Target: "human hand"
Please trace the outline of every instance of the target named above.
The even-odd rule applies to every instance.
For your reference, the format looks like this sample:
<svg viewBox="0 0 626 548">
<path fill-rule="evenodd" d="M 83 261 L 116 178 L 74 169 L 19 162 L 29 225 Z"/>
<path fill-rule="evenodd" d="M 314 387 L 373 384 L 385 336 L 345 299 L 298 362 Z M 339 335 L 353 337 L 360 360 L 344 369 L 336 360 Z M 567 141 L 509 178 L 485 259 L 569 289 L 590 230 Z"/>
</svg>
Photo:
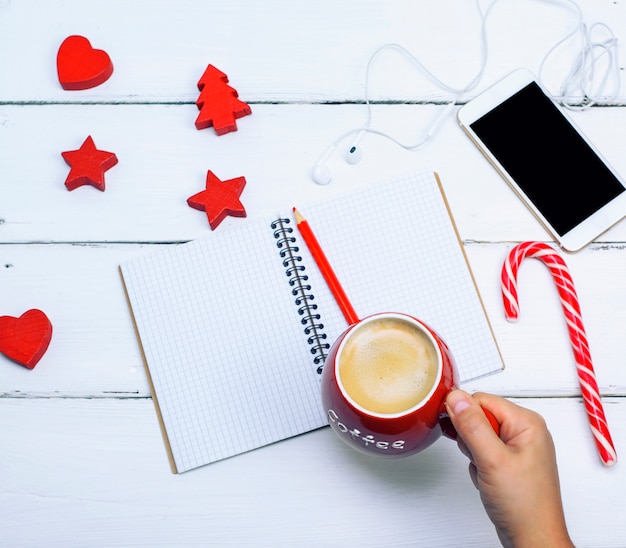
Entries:
<svg viewBox="0 0 626 548">
<path fill-rule="evenodd" d="M 487 514 L 495 526 L 500 540 L 504 546 L 545 547 L 573 546 L 568 534 L 563 512 L 554 444 L 544 420 L 540 415 L 497 396 L 481 393 L 471 395 L 457 389 L 448 395 L 446 405 L 449 416 L 458 434 L 459 449 L 470 459 L 470 475 L 479 492 Z M 496 435 L 480 406 L 490 411 L 500 424 L 500 438 Z"/>
</svg>

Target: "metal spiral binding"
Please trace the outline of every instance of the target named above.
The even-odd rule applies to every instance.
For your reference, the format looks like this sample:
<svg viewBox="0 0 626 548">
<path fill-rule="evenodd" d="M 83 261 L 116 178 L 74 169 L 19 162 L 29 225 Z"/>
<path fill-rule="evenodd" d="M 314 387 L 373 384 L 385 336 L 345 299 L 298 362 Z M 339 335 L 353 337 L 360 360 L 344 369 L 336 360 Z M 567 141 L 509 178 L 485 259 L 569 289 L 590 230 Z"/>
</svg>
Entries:
<svg viewBox="0 0 626 548">
<path fill-rule="evenodd" d="M 317 373 L 321 375 L 330 345 L 327 341 L 327 336 L 323 331 L 324 325 L 321 321 L 321 315 L 317 312 L 318 306 L 314 302 L 314 295 L 310 292 L 312 288 L 308 282 L 309 278 L 305 273 L 306 267 L 302 264 L 302 256 L 298 255 L 299 247 L 295 244 L 297 239 L 293 236 L 294 228 L 290 226 L 291 220 L 287 218 L 279 218 L 271 223 L 271 227 L 274 231 L 273 233 L 280 256 L 283 260 L 285 271 L 297 309 L 298 315 L 302 317 L 301 322 L 304 327 L 303 331 L 307 338 L 307 342 L 310 346 L 310 352 L 314 356 L 313 361 L 317 368 Z"/>
</svg>

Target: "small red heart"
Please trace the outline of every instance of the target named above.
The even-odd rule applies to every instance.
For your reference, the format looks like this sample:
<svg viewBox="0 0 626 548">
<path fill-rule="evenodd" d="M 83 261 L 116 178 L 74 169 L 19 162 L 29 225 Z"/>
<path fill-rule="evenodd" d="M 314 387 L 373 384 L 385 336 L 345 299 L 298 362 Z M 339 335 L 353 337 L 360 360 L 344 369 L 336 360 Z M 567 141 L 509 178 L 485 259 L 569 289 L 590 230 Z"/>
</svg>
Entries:
<svg viewBox="0 0 626 548">
<path fill-rule="evenodd" d="M 46 351 L 50 342 L 52 334 L 52 325 L 48 318 L 41 310 L 31 309 L 18 318 L 9 316 L 0 316 L 0 352 L 10 359 L 32 370 Z"/>
<path fill-rule="evenodd" d="M 58 50 L 57 59 L 57 71 L 59 81 L 64 90 L 80 90 L 95 87 L 105 82 L 113 74 L 113 65 L 109 56 L 105 51 L 92 48 L 91 44 L 85 37 L 74 35 L 65 39 Z"/>
</svg>

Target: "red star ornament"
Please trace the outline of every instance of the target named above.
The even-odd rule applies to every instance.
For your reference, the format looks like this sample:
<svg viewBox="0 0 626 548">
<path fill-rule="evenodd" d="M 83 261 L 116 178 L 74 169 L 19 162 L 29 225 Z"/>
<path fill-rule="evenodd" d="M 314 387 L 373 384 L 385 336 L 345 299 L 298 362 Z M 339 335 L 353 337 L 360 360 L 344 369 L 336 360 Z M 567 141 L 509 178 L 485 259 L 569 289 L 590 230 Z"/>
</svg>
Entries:
<svg viewBox="0 0 626 548">
<path fill-rule="evenodd" d="M 246 212 L 239 198 L 245 186 L 246 182 L 245 177 L 240 177 L 228 180 L 222 182 L 213 172 L 209 170 L 206 179 L 206 190 L 200 192 L 187 199 L 187 202 L 190 207 L 206 212 L 211 229 L 213 230 L 224 220 L 226 216 L 246 217 Z"/>
<path fill-rule="evenodd" d="M 92 136 L 88 136 L 79 149 L 61 153 L 66 162 L 71 168 L 65 182 L 66 187 L 70 191 L 84 185 L 91 185 L 101 191 L 105 191 L 105 186 L 104 173 L 119 162 L 114 153 L 109 152 L 96 149 Z"/>
</svg>

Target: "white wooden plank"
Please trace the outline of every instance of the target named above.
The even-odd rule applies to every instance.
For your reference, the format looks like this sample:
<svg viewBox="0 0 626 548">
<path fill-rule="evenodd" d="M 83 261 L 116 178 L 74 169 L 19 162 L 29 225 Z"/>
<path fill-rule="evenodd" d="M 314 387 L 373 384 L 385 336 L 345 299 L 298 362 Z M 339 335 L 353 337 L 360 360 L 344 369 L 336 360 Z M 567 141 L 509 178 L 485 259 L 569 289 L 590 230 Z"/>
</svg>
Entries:
<svg viewBox="0 0 626 548">
<path fill-rule="evenodd" d="M 196 101 L 196 83 L 209 62 L 225 71 L 245 101 L 362 101 L 366 63 L 373 52 L 386 43 L 395 42 L 407 48 L 440 78 L 453 87 L 464 88 L 478 71 L 480 42 L 478 17 L 474 2 L 455 3 L 453 8 L 446 3 L 408 0 L 369 0 L 360 2 L 320 0 L 313 6 L 286 0 L 228 2 L 169 2 L 165 0 L 133 2 L 132 6 L 122 0 L 100 3 L 63 0 L 42 3 L 35 0 L 0 2 L 0 101 L 52 101 L 161 102 Z M 576 19 L 571 10 L 556 2 L 500 2 L 493 10 L 488 22 L 489 58 L 481 89 L 521 65 L 536 71 L 547 50 L 571 29 Z M 55 62 L 58 47 L 67 36 L 78 33 L 89 38 L 94 47 L 108 51 L 115 67 L 112 78 L 97 89 L 66 93 L 57 82 Z M 391 55 L 377 66 L 372 85 L 373 98 L 408 100 L 448 100 L 451 94 L 444 92 L 402 58 Z M 579 2 L 587 21 L 605 20 L 618 33 L 626 27 L 626 8 L 621 2 L 586 0 Z M 571 62 L 575 54 L 575 42 L 571 40 L 549 68 L 546 83 L 556 93 L 567 71 L 564 61 Z M 623 40 L 618 53 L 624 59 Z"/>
<path fill-rule="evenodd" d="M 140 354 L 118 270 L 119 263 L 138 254 L 154 252 L 154 246 L 126 245 L 0 245 L 0 299 L 3 315 L 19 316 L 28 308 L 39 307 L 48 314 L 54 326 L 53 339 L 49 350 L 34 370 L 28 370 L 9 361 L 0 354 L 0 394 L 16 397 L 146 397 L 149 393 Z M 575 365 L 557 293 L 547 269 L 537 260 L 528 259 L 519 272 L 520 319 L 517 324 L 507 323 L 503 317 L 499 280 L 501 267 L 511 244 L 473 244 L 465 247 L 506 366 L 504 373 L 480 379 L 466 386 L 467 390 L 485 390 L 507 395 L 577 395 L 579 391 Z M 596 246 L 566 257 L 580 297 L 585 325 L 601 391 L 605 394 L 624 395 L 626 391 L 626 369 L 623 365 L 626 346 L 623 330 L 626 320 L 624 308 L 618 304 L 625 299 L 623 249 L 622 245 L 605 248 Z"/>
<path fill-rule="evenodd" d="M 3 441 L 0 496 L 2 543 L 8 546 L 178 546 L 182 545 L 241 546 L 415 546 L 499 546 L 498 541 L 467 473 L 467 462 L 451 441 L 441 440 L 421 454 L 407 459 L 384 461 L 358 454 L 342 444 L 328 428 L 177 476 L 171 474 L 150 400 L 26 400 L 0 399 L 0 435 Z M 622 494 L 626 488 L 626 473 L 621 465 L 606 470 L 599 462 L 578 400 L 530 400 L 520 402 L 544 415 L 555 439 L 566 517 L 574 542 L 579 546 L 625 546 L 626 527 Z M 607 414 L 620 456 L 626 454 L 626 403 L 621 397 L 607 400 Z"/>
<path fill-rule="evenodd" d="M 0 246 L 0 300 L 2 304 L 2 315 L 19 316 L 29 308 L 39 308 L 47 314 L 53 325 L 53 336 L 48 350 L 34 369 L 29 370 L 8 360 L 5 356 L 0 355 L 0 394 L 12 397 L 145 397 L 150 394 L 141 356 L 118 268 L 119 262 L 144 251 L 140 246 L 58 246 Z"/>
<path fill-rule="evenodd" d="M 56 106 L 0 106 L 0 165 L 4 166 L 0 186 L 0 242 L 62 241 L 177 241 L 197 238 L 211 233 L 204 213 L 188 208 L 186 199 L 204 188 L 207 169 L 224 179 L 245 175 L 248 183 L 241 197 L 249 217 L 275 214 L 279 205 L 285 208 L 338 195 L 367 183 L 412 170 L 428 168 L 440 172 L 462 239 L 480 241 L 518 241 L 550 237 L 451 118 L 429 145 L 411 153 L 380 137 L 368 136 L 361 142 L 364 158 L 356 167 L 346 163 L 343 156 L 351 141 L 345 140 L 328 162 L 335 182 L 323 187 L 311 182 L 310 171 L 317 159 L 336 138 L 364 122 L 363 106 L 256 105 L 252 115 L 239 120 L 239 131 L 219 137 L 210 129 L 197 132 L 193 124 L 197 110 L 194 105 Z M 626 108 L 603 108 L 573 115 L 576 121 L 616 169 L 626 177 L 626 158 L 622 153 L 626 120 Z M 103 193 L 88 185 L 69 192 L 63 184 L 70 170 L 60 152 L 77 149 L 90 134 L 99 149 L 115 152 L 120 162 L 105 173 L 106 189 Z M 416 142 L 443 107 L 390 105 L 374 109 L 374 126 L 406 142 Z M 626 221 L 599 237 L 600 241 L 626 241 Z M 218 229 L 245 223 L 245 219 L 228 218 Z"/>
<path fill-rule="evenodd" d="M 580 394 L 576 365 L 558 292 L 548 269 L 537 259 L 525 259 L 518 273 L 519 321 L 511 323 L 504 319 L 500 280 L 501 268 L 512 245 L 469 245 L 466 250 L 482 298 L 505 363 L 505 372 L 474 381 L 464 386 L 467 390 L 482 390 L 508 395 L 525 395 L 541 393 L 552 388 L 561 394 Z M 626 320 L 623 302 L 625 269 L 622 245 L 606 248 L 594 245 L 576 254 L 562 255 L 566 261 L 579 297 L 583 319 L 598 383 L 603 394 L 623 394 L 626 387 L 623 357 L 626 353 L 626 341 L 623 331 Z"/>
</svg>

